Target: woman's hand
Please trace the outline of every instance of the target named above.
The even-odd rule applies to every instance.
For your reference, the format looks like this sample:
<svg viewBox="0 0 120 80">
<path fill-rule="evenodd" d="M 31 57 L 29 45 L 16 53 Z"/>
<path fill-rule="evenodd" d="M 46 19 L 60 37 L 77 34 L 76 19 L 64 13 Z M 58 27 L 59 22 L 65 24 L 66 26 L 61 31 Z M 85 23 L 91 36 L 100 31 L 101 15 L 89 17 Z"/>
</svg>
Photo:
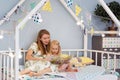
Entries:
<svg viewBox="0 0 120 80">
<path fill-rule="evenodd" d="M 53 56 L 49 54 L 48 54 L 45 59 L 45 60 L 50 61 L 51 61 L 51 60 Z"/>
<path fill-rule="evenodd" d="M 45 57 L 47 58 L 39 58 L 38 60 L 46 61 L 50 61 L 49 57 Z"/>
<path fill-rule="evenodd" d="M 54 57 L 53 56 L 49 54 L 47 55 L 46 56 L 42 58 L 38 58 L 38 60 L 47 61 L 52 61 L 50 60 Z"/>
</svg>

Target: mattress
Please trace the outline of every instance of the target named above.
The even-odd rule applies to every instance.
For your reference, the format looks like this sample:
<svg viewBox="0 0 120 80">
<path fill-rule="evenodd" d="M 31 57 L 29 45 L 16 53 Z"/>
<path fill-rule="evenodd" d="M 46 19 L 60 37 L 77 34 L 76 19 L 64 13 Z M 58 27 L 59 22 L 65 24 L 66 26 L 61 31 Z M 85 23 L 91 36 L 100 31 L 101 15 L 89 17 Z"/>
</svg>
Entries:
<svg viewBox="0 0 120 80">
<path fill-rule="evenodd" d="M 79 68 L 79 72 L 73 72 L 59 73 L 50 73 L 45 75 L 41 77 L 35 77 L 32 79 L 37 80 L 47 80 L 45 79 L 50 80 L 57 80 L 55 79 L 60 80 L 94 80 L 94 78 L 96 78 L 98 76 L 102 75 L 105 71 L 106 70 L 102 67 L 97 66 L 93 65 L 89 65 L 91 66 L 87 66 Z"/>
</svg>

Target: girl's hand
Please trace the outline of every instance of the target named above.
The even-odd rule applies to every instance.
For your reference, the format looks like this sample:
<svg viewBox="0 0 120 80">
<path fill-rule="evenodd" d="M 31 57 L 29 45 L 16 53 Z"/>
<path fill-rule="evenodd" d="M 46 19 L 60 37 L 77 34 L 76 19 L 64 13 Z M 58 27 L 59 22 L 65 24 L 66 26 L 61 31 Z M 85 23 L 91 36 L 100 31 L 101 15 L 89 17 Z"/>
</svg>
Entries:
<svg viewBox="0 0 120 80">
<path fill-rule="evenodd" d="M 59 71 L 64 72 L 65 72 L 65 71 L 68 67 L 70 65 L 66 64 L 62 64 L 59 68 Z"/>
</svg>

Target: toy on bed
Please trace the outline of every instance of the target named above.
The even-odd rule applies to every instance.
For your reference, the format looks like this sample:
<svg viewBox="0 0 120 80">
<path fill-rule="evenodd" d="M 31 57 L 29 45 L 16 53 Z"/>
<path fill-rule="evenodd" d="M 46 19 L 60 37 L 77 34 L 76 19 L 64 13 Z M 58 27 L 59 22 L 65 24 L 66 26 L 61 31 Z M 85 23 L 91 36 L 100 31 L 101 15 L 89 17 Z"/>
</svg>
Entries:
<svg viewBox="0 0 120 80">
<path fill-rule="evenodd" d="M 76 58 L 72 58 L 70 61 L 70 64 L 76 67 L 80 67 L 91 64 L 95 61 L 94 60 L 90 58 L 86 57 L 74 57 Z"/>
</svg>

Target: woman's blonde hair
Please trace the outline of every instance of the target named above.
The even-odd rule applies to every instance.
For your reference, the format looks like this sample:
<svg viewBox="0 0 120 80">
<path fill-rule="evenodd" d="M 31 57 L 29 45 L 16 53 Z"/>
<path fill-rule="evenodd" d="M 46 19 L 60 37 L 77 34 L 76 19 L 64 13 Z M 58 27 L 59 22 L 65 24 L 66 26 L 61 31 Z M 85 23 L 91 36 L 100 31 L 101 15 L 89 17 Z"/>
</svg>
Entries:
<svg viewBox="0 0 120 80">
<path fill-rule="evenodd" d="M 38 47 L 38 48 L 44 56 L 45 53 L 45 55 L 50 52 L 50 41 L 47 46 L 46 44 L 46 48 L 45 49 L 43 42 L 40 40 L 44 34 L 46 34 L 50 35 L 50 33 L 45 29 L 41 29 L 43 30 L 40 30 L 37 37 L 37 42 L 36 40 Z"/>
<path fill-rule="evenodd" d="M 52 46 L 55 45 L 57 45 L 59 49 L 58 50 L 58 54 L 62 53 L 61 52 L 61 47 L 59 41 L 55 40 L 52 40 L 50 50 L 51 55 L 52 53 L 51 49 L 52 51 Z"/>
</svg>

